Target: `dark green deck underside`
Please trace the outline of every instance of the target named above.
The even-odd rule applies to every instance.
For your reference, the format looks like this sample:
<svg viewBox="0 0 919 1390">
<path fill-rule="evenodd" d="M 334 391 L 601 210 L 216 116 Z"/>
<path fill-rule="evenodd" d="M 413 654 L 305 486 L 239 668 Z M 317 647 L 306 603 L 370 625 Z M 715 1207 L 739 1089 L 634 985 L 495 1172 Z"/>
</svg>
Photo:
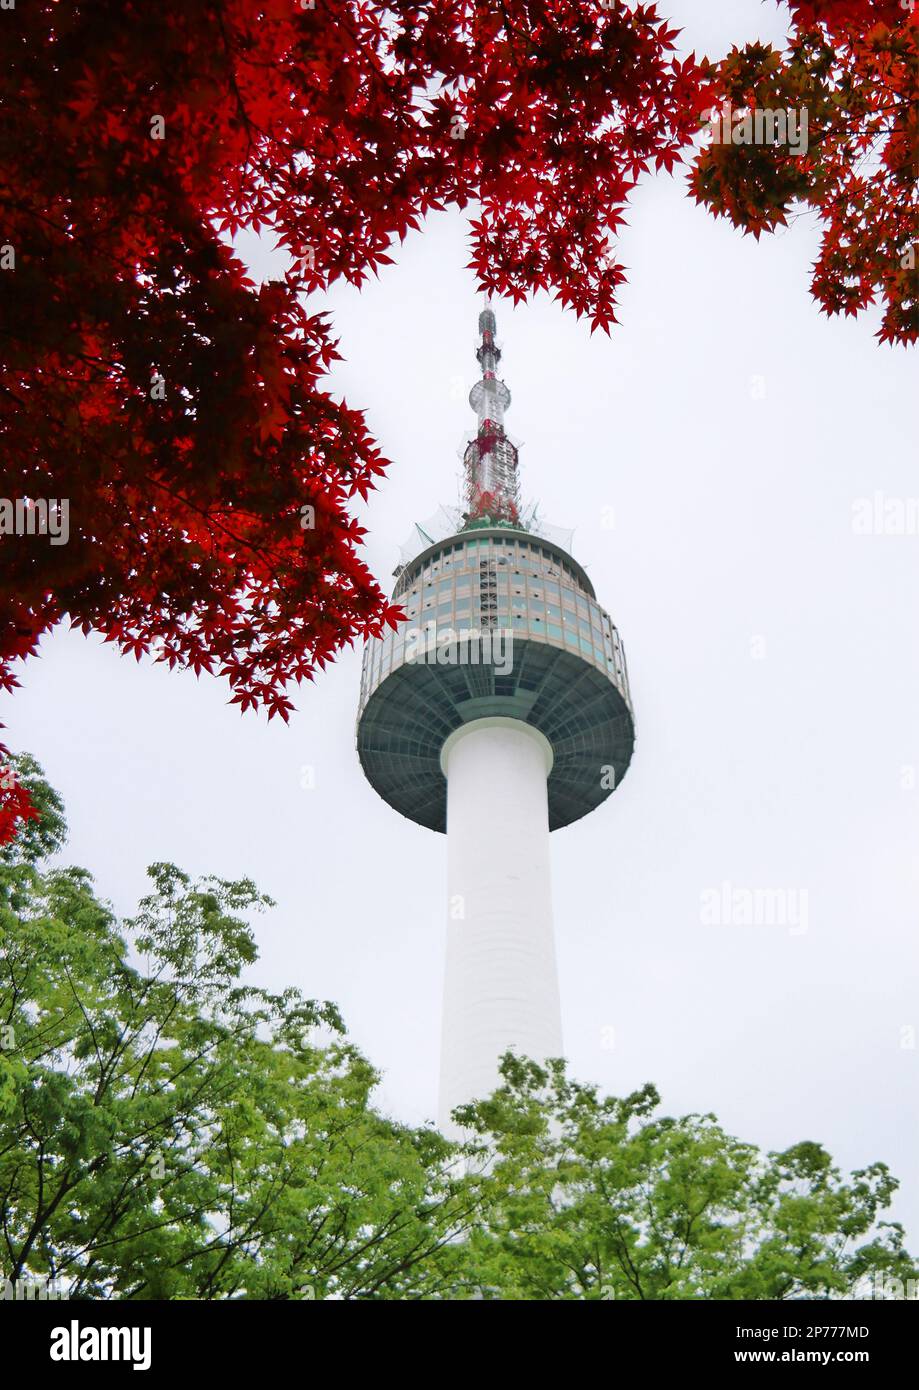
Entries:
<svg viewBox="0 0 919 1390">
<path fill-rule="evenodd" d="M 370 697 L 358 726 L 357 747 L 363 771 L 381 797 L 404 816 L 435 831 L 446 831 L 446 783 L 438 760 L 446 736 L 466 721 L 495 716 L 519 718 L 539 729 L 553 746 L 554 764 L 548 781 L 550 830 L 563 827 L 586 815 L 609 796 L 613 787 L 603 785 L 605 769 L 614 768 L 613 784 L 618 785 L 628 768 L 634 744 L 634 725 L 630 708 L 615 684 L 598 669 L 571 652 L 540 642 L 515 640 L 513 671 L 499 676 L 492 665 L 399 666 Z"/>
</svg>

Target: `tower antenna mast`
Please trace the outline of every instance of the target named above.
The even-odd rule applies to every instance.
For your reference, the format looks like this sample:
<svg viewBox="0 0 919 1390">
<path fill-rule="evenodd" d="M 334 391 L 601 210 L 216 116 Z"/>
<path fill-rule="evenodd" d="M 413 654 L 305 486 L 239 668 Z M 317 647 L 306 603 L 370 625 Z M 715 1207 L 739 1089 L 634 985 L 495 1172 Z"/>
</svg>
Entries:
<svg viewBox="0 0 919 1390">
<path fill-rule="evenodd" d="M 476 435 L 467 445 L 464 455 L 464 520 L 467 525 L 509 524 L 516 527 L 520 524 L 519 451 L 506 436 L 504 424 L 505 413 L 511 402 L 511 394 L 505 383 L 496 376 L 502 353 L 495 340 L 496 320 L 488 298 L 478 320 L 480 342 L 475 354 L 482 374 L 470 391 L 469 402 L 478 419 Z"/>
</svg>

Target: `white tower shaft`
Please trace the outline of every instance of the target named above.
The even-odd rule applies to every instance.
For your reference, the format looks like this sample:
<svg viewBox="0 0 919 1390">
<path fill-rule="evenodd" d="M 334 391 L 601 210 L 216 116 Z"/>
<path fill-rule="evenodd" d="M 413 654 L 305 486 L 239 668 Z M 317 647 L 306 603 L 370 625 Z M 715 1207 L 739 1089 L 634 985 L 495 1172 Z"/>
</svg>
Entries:
<svg viewBox="0 0 919 1390">
<path fill-rule="evenodd" d="M 497 1062 L 508 1047 L 537 1060 L 562 1055 L 561 1021 L 551 902 L 547 781 L 552 761 L 551 746 L 541 733 L 518 719 L 492 718 L 473 721 L 456 730 L 446 742 L 440 759 L 447 781 L 448 913 L 439 1118 L 442 1131 L 455 1136 L 458 1130 L 448 1117 L 455 1106 L 491 1094 L 499 1080 Z"/>
</svg>

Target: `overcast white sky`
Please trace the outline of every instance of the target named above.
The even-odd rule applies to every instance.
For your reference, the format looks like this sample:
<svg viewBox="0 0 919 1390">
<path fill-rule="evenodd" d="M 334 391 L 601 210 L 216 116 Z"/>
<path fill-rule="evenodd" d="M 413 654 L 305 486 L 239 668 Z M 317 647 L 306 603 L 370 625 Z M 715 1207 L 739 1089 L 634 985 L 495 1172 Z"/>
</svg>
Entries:
<svg viewBox="0 0 919 1390">
<path fill-rule="evenodd" d="M 653 1080 L 671 1113 L 712 1109 L 728 1129 L 769 1149 L 819 1139 L 847 1169 L 883 1158 L 903 1182 L 896 1212 L 919 1250 L 917 914 L 919 893 L 919 723 L 919 535 L 853 535 L 853 504 L 865 496 L 916 497 L 915 358 L 875 343 L 876 317 L 831 322 L 817 312 L 808 290 L 818 231 L 811 217 L 757 245 L 693 205 L 678 174 L 640 189 L 620 245 L 630 276 L 611 341 L 544 298 L 515 310 L 496 304 L 525 493 L 551 522 L 576 527 L 574 548 L 626 642 L 639 735 L 631 769 L 615 795 L 595 814 L 553 836 L 554 895 L 566 1047 L 574 1075 L 620 1093 Z M 12 746 L 33 751 L 68 802 L 71 859 L 94 870 L 99 891 L 127 913 L 145 889 L 145 865 L 165 858 L 193 872 L 252 877 L 279 905 L 255 924 L 261 952 L 256 981 L 338 1001 L 355 1039 L 385 1073 L 379 1103 L 410 1122 L 435 1116 L 444 938 L 445 840 L 396 816 L 363 781 L 353 743 L 361 654 L 349 651 L 301 697 L 290 727 L 229 708 L 225 685 L 120 658 L 114 650 L 61 629 L 22 670 L 23 690 L 0 707 Z M 368 562 L 386 586 L 411 522 L 456 499 L 457 445 L 474 420 L 463 397 L 475 377 L 476 296 L 460 214 L 435 216 L 396 253 L 396 264 L 360 293 L 343 287 L 328 297 L 344 356 L 331 385 L 366 415 L 393 467 L 366 513 Z M 736 40 L 782 37 L 782 13 L 772 3 L 672 1 L 661 8 L 684 27 L 685 47 L 717 57 Z M 736 887 L 806 892 L 808 929 L 703 925 L 700 895 L 727 882 Z M 301 788 L 303 767 L 315 768 L 315 789 Z"/>
</svg>

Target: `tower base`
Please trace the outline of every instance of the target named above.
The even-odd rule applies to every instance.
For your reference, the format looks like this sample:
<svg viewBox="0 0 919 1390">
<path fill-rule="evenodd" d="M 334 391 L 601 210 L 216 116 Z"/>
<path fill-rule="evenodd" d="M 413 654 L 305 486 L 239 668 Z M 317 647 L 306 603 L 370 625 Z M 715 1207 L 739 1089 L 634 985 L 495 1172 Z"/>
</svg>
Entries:
<svg viewBox="0 0 919 1390">
<path fill-rule="evenodd" d="M 499 1081 L 498 1060 L 510 1048 L 539 1061 L 562 1054 L 561 1021 L 551 902 L 547 779 L 552 767 L 552 748 L 542 733 L 520 720 L 497 717 L 474 720 L 455 730 L 444 743 L 440 764 L 447 779 L 448 913 L 439 1113 L 441 1131 L 455 1138 L 459 1131 L 449 1116 L 454 1107 L 492 1093 Z"/>
</svg>

